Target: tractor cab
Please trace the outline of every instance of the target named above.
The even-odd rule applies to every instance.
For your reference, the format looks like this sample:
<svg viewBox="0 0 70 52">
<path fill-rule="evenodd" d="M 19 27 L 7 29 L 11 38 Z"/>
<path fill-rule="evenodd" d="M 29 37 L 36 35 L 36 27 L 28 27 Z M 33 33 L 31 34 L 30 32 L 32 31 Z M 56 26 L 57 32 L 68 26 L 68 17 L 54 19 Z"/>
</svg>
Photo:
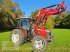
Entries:
<svg viewBox="0 0 70 52">
<path fill-rule="evenodd" d="M 20 28 L 25 30 L 27 34 L 27 38 L 29 38 L 31 33 L 30 33 L 32 25 L 31 21 L 32 23 L 32 19 L 30 18 L 20 18 L 18 19 L 17 20 L 17 28 L 20 29 Z"/>
<path fill-rule="evenodd" d="M 18 19 L 17 20 L 17 26 L 18 28 L 21 27 L 25 29 L 29 29 L 31 25 L 30 26 L 31 18 L 20 18 Z"/>
</svg>

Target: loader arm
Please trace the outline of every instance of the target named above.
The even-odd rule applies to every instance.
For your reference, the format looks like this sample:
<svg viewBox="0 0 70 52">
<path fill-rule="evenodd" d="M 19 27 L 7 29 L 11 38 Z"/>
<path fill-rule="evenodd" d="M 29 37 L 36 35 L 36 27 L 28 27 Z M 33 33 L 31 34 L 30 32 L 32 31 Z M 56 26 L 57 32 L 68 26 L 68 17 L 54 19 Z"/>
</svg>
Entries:
<svg viewBox="0 0 70 52">
<path fill-rule="evenodd" d="M 39 10 L 38 16 L 34 25 L 34 28 L 36 28 L 38 26 L 38 22 L 40 22 L 40 27 L 43 26 L 45 22 L 50 15 L 58 15 L 60 14 L 66 10 L 66 6 L 64 5 L 64 1 L 55 8 L 50 8 L 56 5 L 53 5 L 49 7 L 47 7 L 40 10 Z M 47 8 L 49 8 L 48 10 Z M 42 17 L 44 15 L 44 17 Z M 41 20 L 41 19 L 43 19 Z M 45 15 L 44 14 L 45 14 Z"/>
</svg>

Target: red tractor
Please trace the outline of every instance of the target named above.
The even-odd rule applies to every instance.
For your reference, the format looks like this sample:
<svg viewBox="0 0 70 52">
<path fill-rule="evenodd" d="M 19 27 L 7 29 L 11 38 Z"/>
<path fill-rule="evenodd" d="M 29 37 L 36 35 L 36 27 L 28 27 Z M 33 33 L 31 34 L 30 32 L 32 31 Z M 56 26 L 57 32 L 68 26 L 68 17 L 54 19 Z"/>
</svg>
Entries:
<svg viewBox="0 0 70 52">
<path fill-rule="evenodd" d="M 17 19 L 17 28 L 13 30 L 11 34 L 11 38 L 12 42 L 16 45 L 20 45 L 25 42 L 32 42 L 32 46 L 34 50 L 39 51 L 44 51 L 46 48 L 47 42 L 50 42 L 52 37 L 52 34 L 50 30 L 46 28 L 43 27 L 44 24 L 47 19 L 50 15 L 58 15 L 65 11 L 66 10 L 66 6 L 64 4 L 64 0 L 61 4 L 49 6 L 50 7 L 43 8 L 40 10 L 39 11 L 37 19 L 36 19 L 34 24 L 32 23 L 33 21 L 33 19 L 29 18 L 23 18 Z M 58 6 L 55 8 L 50 8 L 54 6 Z"/>
</svg>

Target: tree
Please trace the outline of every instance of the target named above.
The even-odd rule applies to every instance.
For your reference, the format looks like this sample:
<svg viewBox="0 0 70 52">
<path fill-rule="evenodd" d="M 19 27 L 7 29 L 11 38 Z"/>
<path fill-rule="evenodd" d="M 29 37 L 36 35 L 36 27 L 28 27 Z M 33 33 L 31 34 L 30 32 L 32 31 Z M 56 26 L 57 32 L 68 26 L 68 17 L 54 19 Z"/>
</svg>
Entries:
<svg viewBox="0 0 70 52">
<path fill-rule="evenodd" d="M 3 29 L 9 29 L 15 26 L 16 26 L 16 19 L 24 16 L 22 13 L 22 12 L 19 7 L 17 3 L 15 2 L 10 1 L 12 0 L 0 0 L 1 1 L 0 4 L 1 2 L 0 7 L 0 30 Z"/>
<path fill-rule="evenodd" d="M 47 18 L 45 25 L 44 23 L 44 27 L 49 28 L 54 28 L 54 16 L 49 16 L 48 19 Z"/>
<path fill-rule="evenodd" d="M 63 13 L 59 16 L 58 15 L 55 19 L 55 28 L 68 28 L 69 30 L 70 26 L 70 12 L 67 12 Z"/>
<path fill-rule="evenodd" d="M 35 19 L 37 18 L 39 11 L 40 10 L 35 10 L 35 11 L 31 13 L 30 18 Z"/>
</svg>

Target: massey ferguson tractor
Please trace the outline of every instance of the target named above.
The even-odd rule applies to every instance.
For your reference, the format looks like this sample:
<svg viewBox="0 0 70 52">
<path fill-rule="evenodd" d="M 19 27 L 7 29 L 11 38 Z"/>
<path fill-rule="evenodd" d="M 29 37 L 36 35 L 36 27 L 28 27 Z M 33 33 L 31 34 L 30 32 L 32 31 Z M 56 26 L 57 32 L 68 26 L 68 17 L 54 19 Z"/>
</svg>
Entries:
<svg viewBox="0 0 70 52">
<path fill-rule="evenodd" d="M 32 46 L 35 51 L 44 51 L 46 49 L 47 43 L 47 42 L 51 42 L 52 38 L 52 35 L 51 30 L 47 29 L 49 28 L 44 28 L 43 26 L 45 22 L 50 15 L 58 15 L 65 11 L 66 10 L 66 6 L 64 5 L 64 1 L 60 4 L 54 5 L 44 8 L 40 9 L 37 17 L 36 20 L 34 20 L 30 18 L 23 18 L 17 19 L 17 28 L 12 31 L 11 34 L 11 40 L 13 43 L 13 44 L 17 45 L 21 45 L 26 42 L 31 42 L 32 44 Z M 56 8 L 53 7 L 56 6 Z M 32 23 L 33 22 L 35 23 Z"/>
</svg>

